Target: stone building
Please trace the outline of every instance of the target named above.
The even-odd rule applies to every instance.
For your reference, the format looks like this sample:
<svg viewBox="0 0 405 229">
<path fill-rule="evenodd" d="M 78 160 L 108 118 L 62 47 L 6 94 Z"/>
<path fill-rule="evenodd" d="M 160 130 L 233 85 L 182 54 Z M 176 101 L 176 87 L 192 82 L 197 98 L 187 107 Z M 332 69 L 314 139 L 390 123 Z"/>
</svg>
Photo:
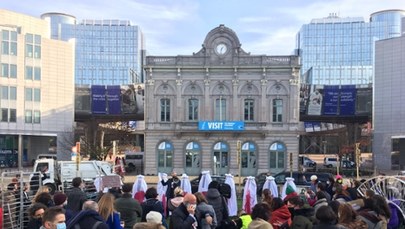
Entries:
<svg viewBox="0 0 405 229">
<path fill-rule="evenodd" d="M 243 50 L 235 32 L 221 24 L 208 33 L 200 51 L 191 55 L 165 56 L 148 56 L 144 68 L 146 73 L 145 94 L 145 174 L 169 173 L 173 170 L 190 175 L 198 175 L 201 171 L 210 170 L 212 174 L 239 174 L 239 163 L 237 149 L 238 141 L 241 147 L 241 174 L 245 176 L 265 172 L 276 173 L 288 169 L 292 166 L 295 171 L 298 167 L 298 152 L 299 138 L 298 134 L 299 114 L 299 75 L 300 65 L 298 56 L 277 56 L 253 55 Z"/>
</svg>

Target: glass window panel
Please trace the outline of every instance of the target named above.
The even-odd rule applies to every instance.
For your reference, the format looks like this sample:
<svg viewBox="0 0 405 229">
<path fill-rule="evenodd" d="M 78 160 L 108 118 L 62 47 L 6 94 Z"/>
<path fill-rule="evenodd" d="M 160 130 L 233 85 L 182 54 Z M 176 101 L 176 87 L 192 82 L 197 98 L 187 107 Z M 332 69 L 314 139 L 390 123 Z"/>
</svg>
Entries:
<svg viewBox="0 0 405 229">
<path fill-rule="evenodd" d="M 9 31 L 7 30 L 2 30 L 2 40 L 4 40 L 8 41 L 9 39 Z"/>
<path fill-rule="evenodd" d="M 40 35 L 36 35 L 34 36 L 35 40 L 35 43 L 36 45 L 40 45 L 41 43 L 41 36 Z"/>
<path fill-rule="evenodd" d="M 192 167 L 193 153 L 192 151 L 186 151 L 185 159 L 186 163 L 186 167 Z"/>
<path fill-rule="evenodd" d="M 215 110 L 215 120 L 220 120 L 218 121 L 226 120 L 226 99 L 220 98 L 218 99 L 216 99 Z"/>
<path fill-rule="evenodd" d="M 41 58 L 41 46 L 36 45 L 35 48 L 34 53 L 34 57 L 38 59 Z"/>
<path fill-rule="evenodd" d="M 28 34 L 25 35 L 25 39 L 26 43 L 28 43 L 32 44 L 33 42 L 33 34 L 26 33 Z"/>
<path fill-rule="evenodd" d="M 283 103 L 282 99 L 274 99 L 273 102 L 273 108 L 272 121 L 275 122 L 282 122 L 282 115 L 283 107 Z"/>
<path fill-rule="evenodd" d="M 161 102 L 160 106 L 161 112 L 160 110 L 161 114 L 161 121 L 166 122 L 170 121 L 170 100 L 168 99 L 161 99 L 160 102 Z"/>
<path fill-rule="evenodd" d="M 248 166 L 248 152 L 242 152 L 241 159 L 241 164 L 242 168 L 247 168 Z"/>
<path fill-rule="evenodd" d="M 3 108 L 0 110 L 1 112 L 1 122 L 7 122 L 8 120 L 8 110 L 7 108 Z"/>
<path fill-rule="evenodd" d="M 189 99 L 189 110 L 188 119 L 193 121 L 198 120 L 198 100 L 196 99 Z"/>
<path fill-rule="evenodd" d="M 221 165 L 222 168 L 224 168 L 228 167 L 228 152 L 222 152 Z"/>
<path fill-rule="evenodd" d="M 277 159 L 278 163 L 277 164 L 278 168 L 284 168 L 284 154 L 285 156 L 284 152 L 278 152 L 278 161 Z"/>
<path fill-rule="evenodd" d="M 9 77 L 9 65 L 7 64 L 3 64 L 5 63 L 1 64 L 1 76 L 4 77 Z"/>
<path fill-rule="evenodd" d="M 1 99 L 7 100 L 8 98 L 8 86 L 1 86 Z"/>
<path fill-rule="evenodd" d="M 164 164 L 165 160 L 165 151 L 158 151 L 158 167 L 164 167 L 165 163 Z"/>
<path fill-rule="evenodd" d="M 17 65 L 11 64 L 10 63 L 10 67 L 9 71 L 10 69 L 9 77 L 12 78 L 17 78 Z"/>
<path fill-rule="evenodd" d="M 16 100 L 17 98 L 17 88 L 15 87 L 10 87 L 9 90 L 10 90 L 10 94 L 9 99 L 12 100 Z"/>
<path fill-rule="evenodd" d="M 35 67 L 34 70 L 34 80 L 41 80 L 41 68 L 39 67 Z"/>
<path fill-rule="evenodd" d="M 41 119 L 40 115 L 40 111 L 36 110 L 34 112 L 34 121 L 33 119 L 34 123 L 40 123 L 40 119 Z"/>
<path fill-rule="evenodd" d="M 17 32 L 15 31 L 11 31 L 10 34 L 10 41 L 17 41 Z"/>
<path fill-rule="evenodd" d="M 166 151 L 166 167 L 172 167 L 173 165 L 173 152 L 171 151 Z"/>
<path fill-rule="evenodd" d="M 12 55 L 16 56 L 17 54 L 17 43 L 15 42 L 10 42 L 10 55 Z"/>
<path fill-rule="evenodd" d="M 26 66 L 25 69 L 25 79 L 28 80 L 32 80 L 33 78 L 33 67 L 31 66 Z"/>
<path fill-rule="evenodd" d="M 32 58 L 33 56 L 33 45 L 31 44 L 26 44 L 26 48 L 25 53 L 26 51 L 26 57 L 28 57 Z"/>
<path fill-rule="evenodd" d="M 276 152 L 275 151 L 271 151 L 270 154 L 270 162 L 269 164 L 270 168 L 276 168 L 277 158 Z"/>
<path fill-rule="evenodd" d="M 16 122 L 16 109 L 10 109 L 10 113 L 9 122 Z"/>
<path fill-rule="evenodd" d="M 25 123 L 32 123 L 32 111 L 30 110 L 26 110 L 25 113 Z"/>
<path fill-rule="evenodd" d="M 254 119 L 254 100 L 252 99 L 245 99 L 244 108 L 244 120 L 247 121 L 253 121 Z"/>
<path fill-rule="evenodd" d="M 2 41 L 2 54 L 7 55 L 9 54 L 9 42 L 7 41 Z"/>
<path fill-rule="evenodd" d="M 36 102 L 40 102 L 41 100 L 41 92 L 39 88 L 35 88 L 34 91 L 34 101 Z"/>
<path fill-rule="evenodd" d="M 26 88 L 25 91 L 25 101 L 32 101 L 32 88 Z"/>
</svg>

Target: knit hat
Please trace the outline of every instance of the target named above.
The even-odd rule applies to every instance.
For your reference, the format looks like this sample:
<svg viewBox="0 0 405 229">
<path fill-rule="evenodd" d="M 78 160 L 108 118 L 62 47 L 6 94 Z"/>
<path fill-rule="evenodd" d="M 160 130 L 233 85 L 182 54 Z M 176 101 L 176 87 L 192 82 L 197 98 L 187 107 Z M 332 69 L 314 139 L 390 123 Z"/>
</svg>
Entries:
<svg viewBox="0 0 405 229">
<path fill-rule="evenodd" d="M 312 175 L 310 178 L 311 181 L 314 181 L 318 179 L 319 178 L 315 175 Z"/>
<path fill-rule="evenodd" d="M 294 188 L 290 185 L 287 185 L 286 191 L 286 195 L 288 195 L 295 192 Z"/>
<path fill-rule="evenodd" d="M 66 201 L 67 197 L 64 193 L 55 193 L 53 197 L 53 198 L 55 205 L 56 206 L 61 205 Z"/>
<path fill-rule="evenodd" d="M 146 216 L 146 221 L 149 222 L 161 224 L 162 222 L 162 214 L 158 212 L 154 211 L 150 211 Z"/>
</svg>

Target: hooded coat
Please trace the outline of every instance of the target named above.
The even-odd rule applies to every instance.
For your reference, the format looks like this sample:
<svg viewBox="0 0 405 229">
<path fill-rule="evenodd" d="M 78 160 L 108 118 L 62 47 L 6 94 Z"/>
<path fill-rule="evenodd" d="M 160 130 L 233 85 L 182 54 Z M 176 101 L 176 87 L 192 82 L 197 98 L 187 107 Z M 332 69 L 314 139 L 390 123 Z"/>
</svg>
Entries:
<svg viewBox="0 0 405 229">
<path fill-rule="evenodd" d="M 214 188 L 210 188 L 212 189 L 208 189 L 206 197 L 207 200 L 209 205 L 213 205 L 212 206 L 214 209 L 218 224 L 218 228 L 220 226 L 222 221 L 225 220 L 227 220 L 229 217 L 228 209 L 226 203 L 224 199 L 224 197 L 222 197 L 218 190 Z"/>
<path fill-rule="evenodd" d="M 287 225 L 291 225 L 292 221 L 291 218 L 291 214 L 287 206 L 288 205 L 283 205 L 283 206 L 275 210 L 271 213 L 271 216 L 269 221 L 273 227 L 274 229 L 278 229 L 279 227 L 278 225 L 282 224 L 286 222 L 289 224 Z"/>
<path fill-rule="evenodd" d="M 305 205 L 300 209 L 294 209 L 294 216 L 292 222 L 291 228 L 298 229 L 303 229 L 312 228 L 313 226 L 313 222 L 317 221 L 316 220 L 314 216 L 314 209 L 308 205 L 307 204 L 303 204 Z"/>
</svg>

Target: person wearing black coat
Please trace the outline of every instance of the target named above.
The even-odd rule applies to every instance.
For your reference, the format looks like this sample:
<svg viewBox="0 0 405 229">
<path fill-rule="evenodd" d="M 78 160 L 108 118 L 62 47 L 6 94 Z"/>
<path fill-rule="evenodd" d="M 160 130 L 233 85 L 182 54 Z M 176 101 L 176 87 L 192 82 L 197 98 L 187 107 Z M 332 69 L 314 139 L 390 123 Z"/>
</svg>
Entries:
<svg viewBox="0 0 405 229">
<path fill-rule="evenodd" d="M 169 229 L 196 229 L 197 227 L 197 222 L 195 216 L 194 217 L 196 206 L 196 202 L 197 204 L 196 197 L 192 194 L 186 194 L 183 203 L 180 204 L 173 212 L 170 219 L 170 225 Z"/>
<path fill-rule="evenodd" d="M 162 202 L 157 199 L 158 195 L 157 191 L 155 187 L 151 187 L 146 190 L 145 195 L 146 200 L 142 204 L 141 202 L 142 211 L 141 222 L 146 222 L 146 216 L 150 211 L 154 211 L 159 212 L 162 214 L 162 225 L 166 227 L 167 229 L 167 224 L 164 215 L 164 211 Z"/>
<path fill-rule="evenodd" d="M 83 205 L 83 210 L 81 211 L 70 220 L 67 224 L 67 229 L 74 229 L 78 228 L 85 229 L 83 228 L 100 229 L 109 229 L 108 225 L 104 222 L 103 218 L 99 215 L 98 210 L 98 205 L 96 202 L 92 201 L 86 201 Z"/>
<path fill-rule="evenodd" d="M 219 184 L 217 181 L 213 181 L 209 184 L 206 196 L 209 205 L 212 205 L 215 211 L 216 216 L 218 225 L 217 228 L 219 227 L 229 219 L 229 213 L 225 198 L 220 194 L 219 189 Z"/>
<path fill-rule="evenodd" d="M 167 186 L 166 194 L 167 200 L 169 200 L 174 197 L 174 192 L 175 188 L 179 187 L 181 186 L 181 182 L 179 178 L 178 179 L 177 174 L 174 170 L 171 174 L 172 177 L 166 181 L 162 180 L 161 183 L 163 186 Z"/>
<path fill-rule="evenodd" d="M 72 181 L 73 188 L 67 193 L 67 202 L 66 209 L 70 209 L 73 213 L 77 213 L 78 212 L 82 209 L 83 203 L 87 200 L 87 196 L 84 191 L 82 191 L 81 187 L 83 187 L 84 183 L 80 177 L 75 177 Z"/>
</svg>

